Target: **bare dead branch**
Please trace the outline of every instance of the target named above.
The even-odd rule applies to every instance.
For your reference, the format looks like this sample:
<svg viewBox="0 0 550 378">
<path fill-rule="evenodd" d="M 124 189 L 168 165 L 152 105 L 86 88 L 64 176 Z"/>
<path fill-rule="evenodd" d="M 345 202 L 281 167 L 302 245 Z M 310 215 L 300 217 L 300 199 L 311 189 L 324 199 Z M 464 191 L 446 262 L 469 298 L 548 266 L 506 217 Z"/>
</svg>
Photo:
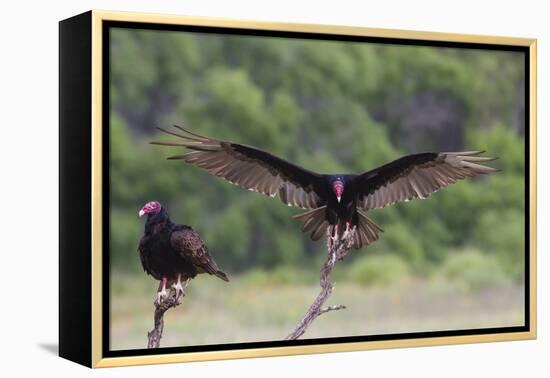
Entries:
<svg viewBox="0 0 550 378">
<path fill-rule="evenodd" d="M 151 349 L 154 348 L 159 348 L 161 339 L 163 334 L 164 324 L 164 316 L 165 312 L 171 308 L 174 308 L 181 304 L 182 300 L 185 295 L 185 292 L 180 292 L 178 296 L 177 290 L 171 289 L 170 294 L 165 300 L 160 303 L 156 302 L 154 303 L 155 307 L 154 316 L 154 327 L 148 334 L 148 339 L 147 348 Z M 188 280 L 185 286 L 187 286 Z"/>
<path fill-rule="evenodd" d="M 334 287 L 330 276 L 336 262 L 342 260 L 347 254 L 351 248 L 353 243 L 353 234 L 356 230 L 353 230 L 341 240 L 337 240 L 333 241 L 330 236 L 327 236 L 327 258 L 320 272 L 320 282 L 321 290 L 311 305 L 302 319 L 290 334 L 286 336 L 285 340 L 295 340 L 304 334 L 313 321 L 319 316 L 327 312 L 340 310 L 347 308 L 343 305 L 338 305 L 323 307 L 325 302 L 331 294 Z"/>
<path fill-rule="evenodd" d="M 346 306 L 344 305 L 335 305 L 331 306 L 328 306 L 321 309 L 319 310 L 320 314 L 327 313 L 325 312 L 333 311 L 337 310 L 346 309 Z"/>
</svg>

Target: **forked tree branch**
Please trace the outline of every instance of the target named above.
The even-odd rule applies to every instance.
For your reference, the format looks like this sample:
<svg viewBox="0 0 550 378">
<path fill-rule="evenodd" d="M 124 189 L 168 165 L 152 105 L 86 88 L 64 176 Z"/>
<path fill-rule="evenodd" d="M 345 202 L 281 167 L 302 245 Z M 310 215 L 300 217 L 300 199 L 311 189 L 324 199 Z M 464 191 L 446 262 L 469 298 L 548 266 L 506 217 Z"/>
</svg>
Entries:
<svg viewBox="0 0 550 378">
<path fill-rule="evenodd" d="M 353 243 L 353 229 L 346 237 L 341 240 L 332 241 L 331 237 L 327 235 L 327 258 L 320 272 L 320 282 L 321 290 L 311 305 L 302 319 L 290 334 L 286 336 L 285 340 L 295 340 L 303 335 L 314 320 L 319 316 L 327 312 L 345 309 L 345 305 L 339 305 L 323 307 L 325 302 L 331 294 L 334 287 L 330 276 L 336 262 L 343 259 L 350 250 Z"/>
<path fill-rule="evenodd" d="M 155 301 L 154 322 L 154 327 L 148 334 L 148 339 L 147 348 L 151 349 L 154 348 L 159 348 L 161 339 L 163 334 L 164 324 L 164 316 L 165 312 L 171 308 L 176 308 L 182 301 L 182 299 L 185 295 L 185 291 L 177 295 L 176 290 L 171 289 L 169 296 L 165 300 L 160 303 Z"/>
<path fill-rule="evenodd" d="M 326 301 L 331 294 L 334 287 L 330 275 L 337 261 L 342 260 L 350 250 L 353 243 L 353 231 L 341 240 L 332 241 L 331 236 L 327 237 L 327 258 L 320 272 L 320 282 L 321 290 L 311 305 L 302 319 L 294 329 L 284 340 L 293 340 L 297 339 L 304 334 L 313 321 L 319 316 L 327 312 L 340 310 L 347 308 L 343 305 L 323 306 Z M 175 290 L 170 290 L 170 296 L 160 303 L 155 302 L 154 321 L 154 328 L 148 334 L 148 348 L 158 348 L 163 334 L 164 324 L 164 314 L 171 308 L 177 307 L 181 303 L 181 299 L 186 295 L 183 291 L 178 297 Z"/>
</svg>

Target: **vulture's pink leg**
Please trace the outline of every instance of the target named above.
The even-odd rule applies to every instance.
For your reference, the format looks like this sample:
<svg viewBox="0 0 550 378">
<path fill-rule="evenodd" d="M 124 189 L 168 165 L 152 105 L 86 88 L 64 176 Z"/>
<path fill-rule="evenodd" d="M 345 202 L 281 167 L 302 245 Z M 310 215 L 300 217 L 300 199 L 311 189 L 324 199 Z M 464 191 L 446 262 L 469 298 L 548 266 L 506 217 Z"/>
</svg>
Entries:
<svg viewBox="0 0 550 378">
<path fill-rule="evenodd" d="M 160 305 L 168 296 L 166 289 L 167 279 L 166 277 L 162 277 L 161 289 L 157 292 L 157 296 L 155 302 L 155 304 Z"/>
<path fill-rule="evenodd" d="M 337 243 L 339 238 L 338 231 L 338 224 L 336 224 L 332 226 L 332 233 L 333 234 L 329 235 L 329 240 L 330 248 L 332 249 L 335 243 Z"/>
<path fill-rule="evenodd" d="M 176 299 L 177 301 L 179 298 L 179 297 L 184 295 L 184 289 L 181 283 L 181 274 L 180 272 L 177 276 L 177 281 L 172 285 L 172 289 L 175 291 Z"/>
<path fill-rule="evenodd" d="M 350 235 L 350 222 L 346 222 L 345 225 L 345 230 L 342 237 L 342 240 L 347 240 L 347 239 Z"/>
</svg>

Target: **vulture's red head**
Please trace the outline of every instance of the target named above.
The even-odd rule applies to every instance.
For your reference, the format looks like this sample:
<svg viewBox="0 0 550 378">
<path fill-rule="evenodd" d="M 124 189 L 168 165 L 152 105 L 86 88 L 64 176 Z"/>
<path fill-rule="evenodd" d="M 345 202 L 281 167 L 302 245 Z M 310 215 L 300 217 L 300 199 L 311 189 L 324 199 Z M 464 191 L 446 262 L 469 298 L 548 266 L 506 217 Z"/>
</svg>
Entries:
<svg viewBox="0 0 550 378">
<path fill-rule="evenodd" d="M 157 201 L 152 201 L 147 203 L 146 203 L 139 212 L 139 217 L 141 217 L 148 214 L 154 215 L 161 211 L 161 204 Z"/>
<path fill-rule="evenodd" d="M 344 184 L 342 180 L 339 178 L 332 182 L 332 188 L 335 195 L 339 204 L 340 200 L 341 202 L 341 198 L 344 192 Z"/>
</svg>

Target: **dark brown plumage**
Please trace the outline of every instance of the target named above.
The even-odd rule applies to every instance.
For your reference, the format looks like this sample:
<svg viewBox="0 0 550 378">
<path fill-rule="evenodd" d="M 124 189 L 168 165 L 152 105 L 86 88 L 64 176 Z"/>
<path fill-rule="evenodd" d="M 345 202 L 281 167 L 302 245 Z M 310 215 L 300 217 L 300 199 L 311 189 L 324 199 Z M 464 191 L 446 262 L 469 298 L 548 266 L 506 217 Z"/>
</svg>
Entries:
<svg viewBox="0 0 550 378">
<path fill-rule="evenodd" d="M 382 229 L 366 217 L 365 213 L 369 210 L 384 207 L 398 202 L 427 197 L 438 190 L 467 177 L 496 172 L 494 168 L 479 164 L 497 159 L 478 155 L 485 151 L 426 153 L 408 155 L 375 169 L 359 174 L 319 174 L 301 167 L 255 147 L 211 138 L 194 133 L 179 126 L 175 126 L 181 133 L 160 129 L 165 133 L 179 137 L 182 141 L 151 142 L 158 145 L 185 147 L 192 151 L 167 158 L 173 160 L 182 160 L 205 170 L 212 175 L 222 178 L 242 188 L 278 198 L 285 204 L 311 210 L 294 218 L 303 221 L 302 230 L 316 240 L 329 231 L 333 237 L 342 236 L 354 228 L 354 248 L 360 248 L 377 240 Z"/>
<path fill-rule="evenodd" d="M 174 227 L 170 239 L 170 243 L 173 250 L 184 260 L 191 262 L 191 263 L 195 269 L 195 274 L 203 273 L 207 273 L 218 277 L 225 281 L 229 281 L 225 273 L 219 270 L 218 266 L 210 255 L 204 242 L 198 233 L 188 226 L 179 225 Z"/>
<path fill-rule="evenodd" d="M 182 282 L 186 282 L 202 272 L 214 275 L 225 281 L 229 281 L 227 275 L 219 269 L 216 263 L 213 259 L 200 235 L 189 226 L 176 224 L 172 222 L 166 210 L 155 200 L 144 205 L 139 214 L 140 216 L 147 215 L 144 234 L 140 241 L 138 249 L 141 262 L 145 271 L 161 282 L 157 301 L 162 301 L 166 296 L 166 284 L 171 285 L 177 291 L 183 292 Z"/>
</svg>

